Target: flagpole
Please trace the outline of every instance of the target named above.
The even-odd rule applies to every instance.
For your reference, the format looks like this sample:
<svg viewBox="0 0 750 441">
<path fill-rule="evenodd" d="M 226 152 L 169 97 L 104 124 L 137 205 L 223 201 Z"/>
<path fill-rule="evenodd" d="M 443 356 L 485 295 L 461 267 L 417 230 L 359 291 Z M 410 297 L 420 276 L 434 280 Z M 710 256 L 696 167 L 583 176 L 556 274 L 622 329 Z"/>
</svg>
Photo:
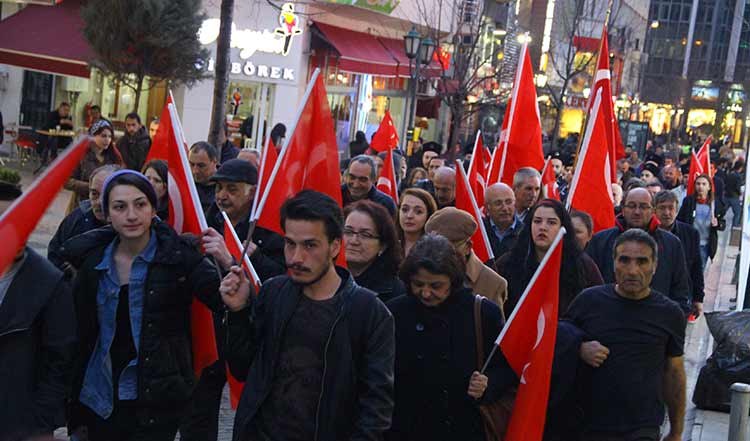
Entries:
<svg viewBox="0 0 750 441">
<path fill-rule="evenodd" d="M 528 42 L 524 42 L 522 46 L 521 55 L 520 55 L 516 73 L 516 77 L 514 83 L 514 88 L 511 97 L 511 106 L 505 138 L 506 142 L 505 148 L 503 149 L 498 178 L 498 182 L 502 182 L 506 161 L 508 149 L 508 141 L 510 138 L 513 120 L 518 100 L 518 95 L 520 87 L 520 82 L 524 64 L 528 49 Z"/>
<path fill-rule="evenodd" d="M 494 256 L 482 219 L 481 213 L 478 207 L 474 194 L 464 170 L 456 160 L 455 166 L 458 174 L 459 172 L 469 195 L 470 201 L 474 214 L 478 219 L 477 223 L 481 233 L 485 246 L 487 249 L 490 259 L 494 261 L 495 256 Z"/>
<path fill-rule="evenodd" d="M 513 320 L 523 304 L 528 294 L 535 283 L 562 239 L 566 232 L 565 228 L 561 227 L 559 231 L 529 282 L 520 298 L 520 299 L 507 321 L 496 340 L 493 349 L 489 355 L 480 373 L 484 374 L 491 360 L 504 336 L 509 328 L 509 325 Z"/>
<path fill-rule="evenodd" d="M 591 113 L 593 124 L 587 124 L 585 134 L 579 147 L 579 151 L 576 160 L 576 165 L 573 176 L 573 180 L 566 201 L 566 209 L 570 210 L 572 203 L 580 178 L 580 173 L 584 163 L 587 151 L 589 147 L 590 141 L 598 113 L 600 109 L 601 101 L 601 89 L 597 91 L 594 103 L 592 108 L 595 112 Z M 580 151 L 582 147 L 584 150 Z"/>
<path fill-rule="evenodd" d="M 477 147 L 481 134 L 481 130 L 478 130 L 475 139 L 475 143 L 473 147 L 472 153 L 472 157 L 470 161 L 468 170 L 471 170 L 473 166 L 476 159 Z"/>
</svg>

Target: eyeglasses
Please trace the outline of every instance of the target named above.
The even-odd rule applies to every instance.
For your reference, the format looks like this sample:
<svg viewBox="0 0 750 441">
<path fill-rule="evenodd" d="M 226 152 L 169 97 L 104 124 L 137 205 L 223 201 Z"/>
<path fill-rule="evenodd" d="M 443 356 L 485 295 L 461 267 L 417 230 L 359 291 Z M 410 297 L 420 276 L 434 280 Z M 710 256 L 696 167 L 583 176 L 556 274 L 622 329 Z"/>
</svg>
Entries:
<svg viewBox="0 0 750 441">
<path fill-rule="evenodd" d="M 373 234 L 367 231 L 356 231 L 350 228 L 346 228 L 343 230 L 343 234 L 345 237 L 350 239 L 356 236 L 357 237 L 362 240 L 367 240 L 367 241 L 380 239 L 380 237 Z"/>
<path fill-rule="evenodd" d="M 627 203 L 629 204 L 624 205 L 624 208 L 626 208 L 630 210 L 634 210 L 639 209 L 643 211 L 649 210 L 653 208 L 652 205 L 643 203 L 645 204 Z"/>
</svg>

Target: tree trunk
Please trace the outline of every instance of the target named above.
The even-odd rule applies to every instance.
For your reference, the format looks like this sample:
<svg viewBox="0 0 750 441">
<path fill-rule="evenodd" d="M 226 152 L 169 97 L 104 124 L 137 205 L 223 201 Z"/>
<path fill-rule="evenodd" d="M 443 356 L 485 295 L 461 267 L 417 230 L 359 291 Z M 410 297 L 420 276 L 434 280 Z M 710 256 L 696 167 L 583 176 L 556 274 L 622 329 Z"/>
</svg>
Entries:
<svg viewBox="0 0 750 441">
<path fill-rule="evenodd" d="M 215 64 L 215 73 L 212 110 L 208 138 L 208 142 L 216 147 L 221 158 L 221 147 L 225 140 L 224 131 L 226 108 L 227 89 L 229 80 L 231 30 L 233 18 L 234 0 L 221 0 L 220 25 L 220 30 L 217 42 L 217 46 Z"/>
<path fill-rule="evenodd" d="M 135 100 L 134 107 L 132 111 L 136 113 L 138 112 L 140 101 L 141 95 L 143 90 L 143 86 L 144 76 L 139 74 L 137 77 L 137 80 L 135 92 Z"/>
</svg>

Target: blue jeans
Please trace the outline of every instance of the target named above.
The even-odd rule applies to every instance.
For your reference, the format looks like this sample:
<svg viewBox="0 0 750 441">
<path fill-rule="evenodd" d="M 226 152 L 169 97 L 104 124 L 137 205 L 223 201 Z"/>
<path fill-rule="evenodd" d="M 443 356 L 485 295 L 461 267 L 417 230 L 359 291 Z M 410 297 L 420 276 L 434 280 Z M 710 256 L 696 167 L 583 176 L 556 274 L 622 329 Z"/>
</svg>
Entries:
<svg viewBox="0 0 750 441">
<path fill-rule="evenodd" d="M 733 214 L 733 221 L 732 226 L 736 227 L 740 226 L 742 215 L 742 205 L 740 201 L 739 197 L 726 197 L 725 200 L 727 204 L 731 207 Z"/>
<path fill-rule="evenodd" d="M 699 246 L 700 250 L 700 254 L 704 268 L 706 264 L 709 256 L 709 245 L 707 244 L 705 245 L 701 245 Z"/>
</svg>

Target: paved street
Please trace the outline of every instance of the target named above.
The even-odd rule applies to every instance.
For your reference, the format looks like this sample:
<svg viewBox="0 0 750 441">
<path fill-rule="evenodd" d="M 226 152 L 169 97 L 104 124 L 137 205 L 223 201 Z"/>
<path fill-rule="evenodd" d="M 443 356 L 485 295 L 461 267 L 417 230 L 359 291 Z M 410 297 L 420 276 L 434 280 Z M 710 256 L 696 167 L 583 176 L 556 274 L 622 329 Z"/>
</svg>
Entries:
<svg viewBox="0 0 750 441">
<path fill-rule="evenodd" d="M 688 403 L 686 429 L 684 440 L 705 441 L 723 441 L 727 439 L 729 415 L 724 413 L 698 410 L 692 403 L 692 395 L 700 369 L 712 350 L 713 340 L 708 331 L 705 319 L 701 317 L 695 324 L 689 325 L 686 338 L 686 364 L 688 383 Z M 729 245 L 729 230 L 720 235 L 720 248 L 715 262 L 706 268 L 706 290 L 705 311 L 726 310 L 734 307 L 735 285 L 731 284 L 735 260 L 738 256 L 738 247 Z M 29 242 L 30 246 L 44 255 L 49 241 L 62 218 L 70 198 L 70 192 L 63 190 L 58 195 L 33 233 Z M 230 408 L 227 389 L 225 389 L 220 415 L 220 433 L 219 440 L 224 441 L 231 440 L 234 411 Z M 34 180 L 30 170 L 24 170 L 22 182 L 25 187 Z M 64 437 L 65 431 L 61 430 L 56 433 Z M 731 226 L 731 218 L 726 222 Z"/>
</svg>

